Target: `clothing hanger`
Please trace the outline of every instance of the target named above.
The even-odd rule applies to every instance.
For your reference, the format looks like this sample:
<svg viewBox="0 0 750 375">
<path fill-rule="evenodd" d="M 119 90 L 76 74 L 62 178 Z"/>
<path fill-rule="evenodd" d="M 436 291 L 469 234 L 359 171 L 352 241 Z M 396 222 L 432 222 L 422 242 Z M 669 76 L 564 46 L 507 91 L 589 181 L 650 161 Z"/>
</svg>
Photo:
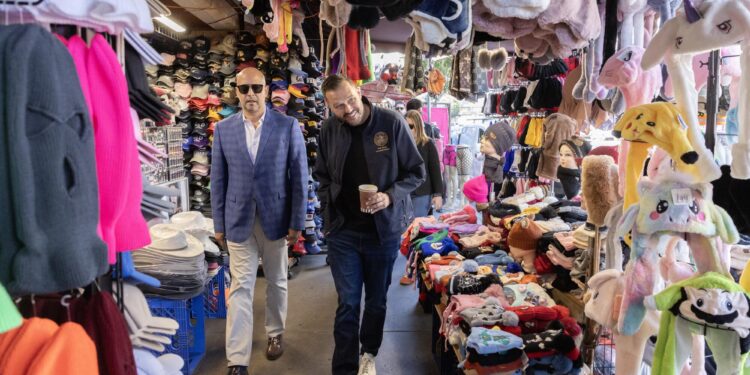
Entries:
<svg viewBox="0 0 750 375">
<path fill-rule="evenodd" d="M 70 309 L 70 302 L 69 302 L 73 295 L 69 294 L 65 294 L 60 300 L 61 305 L 66 309 L 67 316 L 68 322 L 72 321 Z"/>
</svg>

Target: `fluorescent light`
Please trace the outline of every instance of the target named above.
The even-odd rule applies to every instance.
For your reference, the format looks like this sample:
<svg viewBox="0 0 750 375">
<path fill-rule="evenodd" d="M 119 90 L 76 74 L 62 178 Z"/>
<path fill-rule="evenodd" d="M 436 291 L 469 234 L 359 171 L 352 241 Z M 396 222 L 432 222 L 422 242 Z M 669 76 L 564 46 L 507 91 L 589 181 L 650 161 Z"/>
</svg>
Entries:
<svg viewBox="0 0 750 375">
<path fill-rule="evenodd" d="M 153 18 L 160 23 L 176 32 L 180 33 L 186 31 L 185 27 L 182 26 L 175 22 L 167 16 L 162 15 L 158 17 Z"/>
</svg>

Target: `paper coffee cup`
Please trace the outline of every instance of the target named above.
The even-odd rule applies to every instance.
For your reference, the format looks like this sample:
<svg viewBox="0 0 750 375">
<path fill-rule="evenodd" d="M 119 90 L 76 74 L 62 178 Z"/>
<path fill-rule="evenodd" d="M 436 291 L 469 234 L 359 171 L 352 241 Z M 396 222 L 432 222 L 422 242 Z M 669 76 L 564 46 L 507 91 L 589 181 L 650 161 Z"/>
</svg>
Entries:
<svg viewBox="0 0 750 375">
<path fill-rule="evenodd" d="M 361 212 L 367 213 L 371 213 L 371 211 L 367 209 L 367 201 L 378 192 L 377 186 L 368 184 L 364 184 L 359 186 L 360 201 L 360 208 Z"/>
</svg>

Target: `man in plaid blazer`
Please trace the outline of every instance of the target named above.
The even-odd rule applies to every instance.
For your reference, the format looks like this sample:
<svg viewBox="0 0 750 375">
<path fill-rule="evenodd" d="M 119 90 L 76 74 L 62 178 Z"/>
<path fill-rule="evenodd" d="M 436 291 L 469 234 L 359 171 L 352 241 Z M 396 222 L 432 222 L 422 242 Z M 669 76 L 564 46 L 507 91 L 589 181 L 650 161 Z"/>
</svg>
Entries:
<svg viewBox="0 0 750 375">
<path fill-rule="evenodd" d="M 300 127 L 295 119 L 266 108 L 268 89 L 264 75 L 255 68 L 246 68 L 236 76 L 236 90 L 243 110 L 219 122 L 214 132 L 211 179 L 213 217 L 217 241 L 225 242 L 230 254 L 230 267 L 232 282 L 228 299 L 226 350 L 230 374 L 246 374 L 251 352 L 253 320 L 252 303 L 259 259 L 263 259 L 264 274 L 267 281 L 266 332 L 268 337 L 267 358 L 273 361 L 283 354 L 282 334 L 284 330 L 287 310 L 287 246 L 294 243 L 303 229 L 306 211 L 308 170 L 305 145 Z"/>
</svg>

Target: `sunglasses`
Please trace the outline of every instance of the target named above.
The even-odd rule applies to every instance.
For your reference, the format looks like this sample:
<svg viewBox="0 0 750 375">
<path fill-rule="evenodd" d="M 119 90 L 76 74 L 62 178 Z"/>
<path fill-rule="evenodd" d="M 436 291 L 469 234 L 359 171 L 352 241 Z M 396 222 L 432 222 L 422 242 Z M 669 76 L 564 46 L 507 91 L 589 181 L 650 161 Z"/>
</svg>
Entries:
<svg viewBox="0 0 750 375">
<path fill-rule="evenodd" d="M 258 94 L 262 92 L 264 88 L 264 84 L 244 84 L 242 85 L 238 85 L 237 87 L 240 93 L 244 95 L 248 94 L 252 88 L 253 93 Z"/>
</svg>

